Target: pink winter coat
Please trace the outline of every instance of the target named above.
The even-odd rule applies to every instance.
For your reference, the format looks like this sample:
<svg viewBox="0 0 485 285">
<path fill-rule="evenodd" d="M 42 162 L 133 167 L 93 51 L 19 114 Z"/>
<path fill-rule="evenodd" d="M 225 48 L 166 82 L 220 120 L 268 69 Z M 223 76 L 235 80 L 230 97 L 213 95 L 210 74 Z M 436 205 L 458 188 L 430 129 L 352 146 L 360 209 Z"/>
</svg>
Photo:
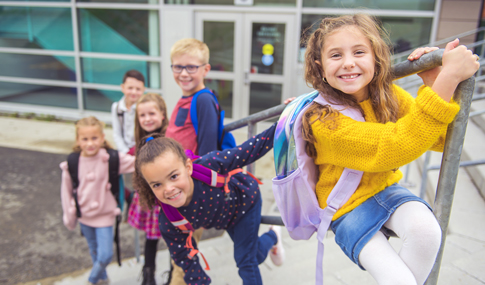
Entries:
<svg viewBox="0 0 485 285">
<path fill-rule="evenodd" d="M 120 210 L 114 197 L 110 190 L 108 166 L 109 155 L 103 147 L 95 156 L 89 157 L 80 156 L 79 161 L 79 170 L 78 174 L 79 178 L 78 199 L 82 217 L 79 218 L 79 222 L 90 227 L 106 227 L 114 225 L 115 217 L 120 214 Z M 62 170 L 61 197 L 63 212 L 63 221 L 65 226 L 70 230 L 74 229 L 77 222 L 75 202 L 72 193 L 72 181 L 68 169 L 66 160 L 59 165 Z M 134 171 L 134 163 L 135 157 L 127 154 L 119 153 L 120 165 L 119 174 L 130 173 Z"/>
</svg>

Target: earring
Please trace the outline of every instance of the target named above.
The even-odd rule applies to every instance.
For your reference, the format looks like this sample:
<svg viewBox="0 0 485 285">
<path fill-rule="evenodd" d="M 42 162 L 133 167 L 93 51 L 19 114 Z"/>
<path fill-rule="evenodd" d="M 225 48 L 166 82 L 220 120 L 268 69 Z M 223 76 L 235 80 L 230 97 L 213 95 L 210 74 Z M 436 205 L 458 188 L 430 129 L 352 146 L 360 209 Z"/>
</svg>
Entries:
<svg viewBox="0 0 485 285">
<path fill-rule="evenodd" d="M 322 78 L 322 79 L 324 83 L 328 84 L 328 83 L 325 77 Z"/>
</svg>

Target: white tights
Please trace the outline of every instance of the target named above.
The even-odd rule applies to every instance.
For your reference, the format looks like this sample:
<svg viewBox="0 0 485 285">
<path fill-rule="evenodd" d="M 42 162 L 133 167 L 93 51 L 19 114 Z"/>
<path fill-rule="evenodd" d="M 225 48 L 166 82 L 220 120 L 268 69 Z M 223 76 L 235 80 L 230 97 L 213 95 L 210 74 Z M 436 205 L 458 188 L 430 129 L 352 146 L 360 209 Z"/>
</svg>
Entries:
<svg viewBox="0 0 485 285">
<path fill-rule="evenodd" d="M 414 201 L 401 204 L 383 226 L 393 231 L 396 235 L 402 239 L 402 248 L 397 254 L 381 231 L 377 232 L 363 248 L 359 256 L 359 260 L 361 264 L 373 277 L 380 285 L 387 284 L 393 285 L 402 284 L 407 284 L 420 285 L 425 282 L 434 264 L 441 242 L 441 230 L 436 219 L 427 206 L 419 202 Z"/>
</svg>

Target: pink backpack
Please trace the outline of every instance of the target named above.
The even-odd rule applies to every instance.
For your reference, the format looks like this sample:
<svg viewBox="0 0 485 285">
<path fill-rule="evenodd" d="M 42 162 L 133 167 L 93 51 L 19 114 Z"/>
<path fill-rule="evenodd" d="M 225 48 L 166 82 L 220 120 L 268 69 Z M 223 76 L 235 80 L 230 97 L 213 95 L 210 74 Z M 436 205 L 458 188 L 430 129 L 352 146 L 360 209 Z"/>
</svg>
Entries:
<svg viewBox="0 0 485 285">
<path fill-rule="evenodd" d="M 315 193 L 315 186 L 318 179 L 318 169 L 313 160 L 306 154 L 305 147 L 306 143 L 302 137 L 302 117 L 307 108 L 312 104 L 329 105 L 342 114 L 359 121 L 365 121 L 359 111 L 348 107 L 329 103 L 316 91 L 300 96 L 287 106 L 281 115 L 275 132 L 274 149 L 276 176 L 273 180 L 273 193 L 284 223 L 291 237 L 296 240 L 302 239 L 307 240 L 317 231 L 318 246 L 316 270 L 316 284 L 323 284 L 323 256 L 324 250 L 323 241 L 326 233 L 329 228 L 333 216 L 337 210 L 347 202 L 360 183 L 363 172 L 345 168 L 338 182 L 333 189 L 327 200 L 327 208 L 321 209 Z"/>
</svg>

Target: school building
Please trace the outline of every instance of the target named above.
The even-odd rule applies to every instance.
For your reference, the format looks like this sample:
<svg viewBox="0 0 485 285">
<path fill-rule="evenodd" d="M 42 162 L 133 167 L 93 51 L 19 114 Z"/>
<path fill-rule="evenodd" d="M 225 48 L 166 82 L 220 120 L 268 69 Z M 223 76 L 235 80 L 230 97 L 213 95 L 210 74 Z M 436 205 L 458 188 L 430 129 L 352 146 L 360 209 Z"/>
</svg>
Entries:
<svg viewBox="0 0 485 285">
<path fill-rule="evenodd" d="M 50 0 L 10 1 L 0 0 L 0 112 L 34 113 L 75 119 L 88 115 L 95 115 L 109 123 L 111 102 L 121 99 L 120 85 L 123 75 L 128 69 L 137 69 L 145 75 L 149 92 L 161 93 L 168 105 L 168 110 L 172 110 L 181 93 L 173 78 L 170 66 L 170 49 L 173 43 L 182 38 L 193 37 L 208 43 L 211 53 L 210 62 L 212 69 L 207 77 L 206 85 L 218 93 L 227 118 L 235 120 L 282 103 L 285 98 L 305 93 L 309 90 L 302 78 L 302 55 L 306 48 L 299 43 L 301 34 L 316 21 L 326 15 L 340 15 L 360 11 L 377 16 L 389 32 L 395 54 L 483 26 L 483 0 L 409 0 L 405 1 L 385 0 Z M 464 40 L 470 42 L 476 41 L 476 34 Z"/>
</svg>

